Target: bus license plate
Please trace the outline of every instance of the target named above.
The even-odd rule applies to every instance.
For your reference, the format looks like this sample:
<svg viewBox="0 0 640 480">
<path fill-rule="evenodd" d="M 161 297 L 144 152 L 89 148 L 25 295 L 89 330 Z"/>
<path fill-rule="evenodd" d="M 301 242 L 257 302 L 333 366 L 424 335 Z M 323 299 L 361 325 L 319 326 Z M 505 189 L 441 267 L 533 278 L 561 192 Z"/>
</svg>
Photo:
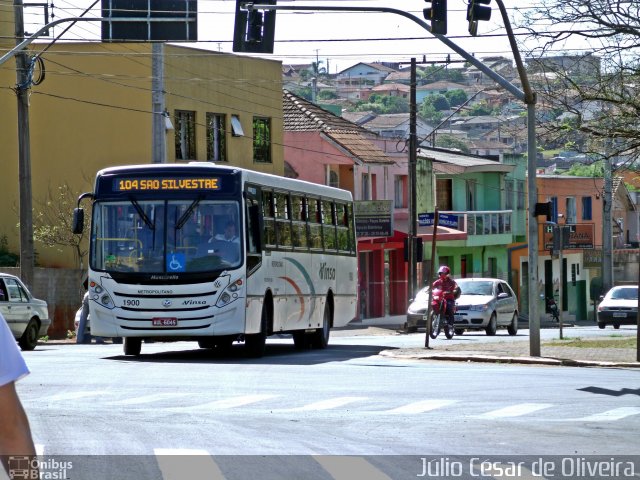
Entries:
<svg viewBox="0 0 640 480">
<path fill-rule="evenodd" d="M 153 318 L 152 321 L 152 326 L 166 327 L 173 326 L 177 326 L 178 322 L 177 318 L 169 317 L 171 318 Z"/>
</svg>

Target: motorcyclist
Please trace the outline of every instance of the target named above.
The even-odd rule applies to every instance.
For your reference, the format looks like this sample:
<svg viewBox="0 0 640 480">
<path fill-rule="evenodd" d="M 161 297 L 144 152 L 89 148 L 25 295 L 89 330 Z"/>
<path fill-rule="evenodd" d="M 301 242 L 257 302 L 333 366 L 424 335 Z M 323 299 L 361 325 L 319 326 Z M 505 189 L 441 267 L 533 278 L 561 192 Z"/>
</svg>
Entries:
<svg viewBox="0 0 640 480">
<path fill-rule="evenodd" d="M 448 266 L 444 265 L 438 269 L 438 278 L 433 282 L 432 287 L 434 289 L 439 288 L 443 293 L 446 303 L 446 317 L 449 325 L 453 326 L 454 320 L 455 303 L 456 293 L 459 288 L 456 282 L 450 276 L 450 270 Z"/>
</svg>

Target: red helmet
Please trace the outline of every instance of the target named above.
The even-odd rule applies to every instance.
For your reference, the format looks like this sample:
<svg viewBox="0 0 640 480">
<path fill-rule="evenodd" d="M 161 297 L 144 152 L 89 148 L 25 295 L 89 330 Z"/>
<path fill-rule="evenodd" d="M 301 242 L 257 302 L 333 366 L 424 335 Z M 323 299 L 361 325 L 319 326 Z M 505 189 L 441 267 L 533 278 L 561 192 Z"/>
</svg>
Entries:
<svg viewBox="0 0 640 480">
<path fill-rule="evenodd" d="M 444 265 L 446 266 L 441 266 L 438 271 L 438 275 L 445 274 L 447 275 L 450 274 L 450 270 L 448 266 Z"/>
</svg>

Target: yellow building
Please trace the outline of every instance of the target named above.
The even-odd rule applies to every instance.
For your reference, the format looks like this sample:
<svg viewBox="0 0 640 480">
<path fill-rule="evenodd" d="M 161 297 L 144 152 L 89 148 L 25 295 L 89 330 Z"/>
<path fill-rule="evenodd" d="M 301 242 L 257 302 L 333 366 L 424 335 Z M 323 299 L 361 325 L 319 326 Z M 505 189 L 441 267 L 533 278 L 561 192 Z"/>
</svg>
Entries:
<svg viewBox="0 0 640 480">
<path fill-rule="evenodd" d="M 74 194 L 90 190 L 96 171 L 107 166 L 152 162 L 152 85 L 152 44 L 56 43 L 42 55 L 46 74 L 42 82 L 31 87 L 30 106 L 30 137 L 33 201 L 36 212 L 51 192 L 55 204 L 60 187 L 67 185 Z M 283 148 L 281 62 L 233 55 L 174 45 L 165 45 L 162 57 L 164 102 L 167 114 L 165 137 L 167 162 L 219 160 L 237 166 L 280 175 L 284 173 Z M 19 209 L 17 100 L 13 88 L 16 84 L 15 59 L 0 66 L 0 109 L 3 127 L 0 132 L 2 174 L 0 180 L 4 208 L 0 210 L 0 236 L 6 235 L 10 252 L 19 253 Z M 36 240 L 37 264 L 47 267 L 78 267 L 72 247 L 49 248 Z M 0 8 L 0 55 L 14 46 L 12 11 L 5 6 Z M 43 50 L 46 43 L 30 45 L 30 54 L 36 54 Z M 37 82 L 42 72 L 36 67 L 32 78 Z"/>
</svg>

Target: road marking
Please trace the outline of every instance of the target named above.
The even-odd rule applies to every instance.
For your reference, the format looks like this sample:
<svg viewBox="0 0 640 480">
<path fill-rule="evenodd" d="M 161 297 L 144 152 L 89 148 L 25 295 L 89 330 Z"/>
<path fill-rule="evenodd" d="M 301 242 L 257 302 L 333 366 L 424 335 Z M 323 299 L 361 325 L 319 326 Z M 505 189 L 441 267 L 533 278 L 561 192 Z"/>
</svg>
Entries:
<svg viewBox="0 0 640 480">
<path fill-rule="evenodd" d="M 532 413 L 544 409 L 552 407 L 552 404 L 523 403 L 488 412 L 475 416 L 476 418 L 489 419 L 493 419 L 509 417 L 516 417 Z"/>
<path fill-rule="evenodd" d="M 379 470 L 364 459 L 359 457 L 339 456 L 313 456 L 314 460 L 318 462 L 335 480 L 352 480 L 355 478 L 365 478 L 368 480 L 391 480 L 391 478 Z"/>
<path fill-rule="evenodd" d="M 302 411 L 323 410 L 327 410 L 340 407 L 351 403 L 367 399 L 367 397 L 338 397 L 332 399 L 321 401 L 316 402 L 299 407 L 290 409 L 286 411 Z"/>
<path fill-rule="evenodd" d="M 109 393 L 105 391 L 78 391 L 76 392 L 70 392 L 57 394 L 47 398 L 47 401 L 54 401 L 71 400 L 89 397 L 96 396 L 101 396 Z"/>
<path fill-rule="evenodd" d="M 257 394 L 255 395 L 250 395 L 234 397 L 226 399 L 219 400 L 212 402 L 190 406 L 170 408 L 166 408 L 165 410 L 172 411 L 181 411 L 216 410 L 229 409 L 243 406 L 277 397 L 279 395 Z"/>
<path fill-rule="evenodd" d="M 600 413 L 591 415 L 586 417 L 570 419 L 576 421 L 613 421 L 622 419 L 629 416 L 636 415 L 640 414 L 640 407 L 621 407 L 616 409 L 610 410 Z"/>
<path fill-rule="evenodd" d="M 117 401 L 109 402 L 110 405 L 135 405 L 155 402 L 174 398 L 183 397 L 188 395 L 188 393 L 166 392 L 168 393 L 161 393 L 131 398 Z"/>
<path fill-rule="evenodd" d="M 157 458 L 158 467 L 162 473 L 162 480 L 182 480 L 185 478 L 192 480 L 222 480 L 226 478 L 214 460 L 206 450 L 192 449 L 169 449 L 157 448 L 153 450 Z"/>
<path fill-rule="evenodd" d="M 401 414 L 414 414 L 421 413 L 433 410 L 447 406 L 457 402 L 456 400 L 446 400 L 430 399 L 412 403 L 390 410 L 384 412 L 384 413 Z"/>
</svg>

